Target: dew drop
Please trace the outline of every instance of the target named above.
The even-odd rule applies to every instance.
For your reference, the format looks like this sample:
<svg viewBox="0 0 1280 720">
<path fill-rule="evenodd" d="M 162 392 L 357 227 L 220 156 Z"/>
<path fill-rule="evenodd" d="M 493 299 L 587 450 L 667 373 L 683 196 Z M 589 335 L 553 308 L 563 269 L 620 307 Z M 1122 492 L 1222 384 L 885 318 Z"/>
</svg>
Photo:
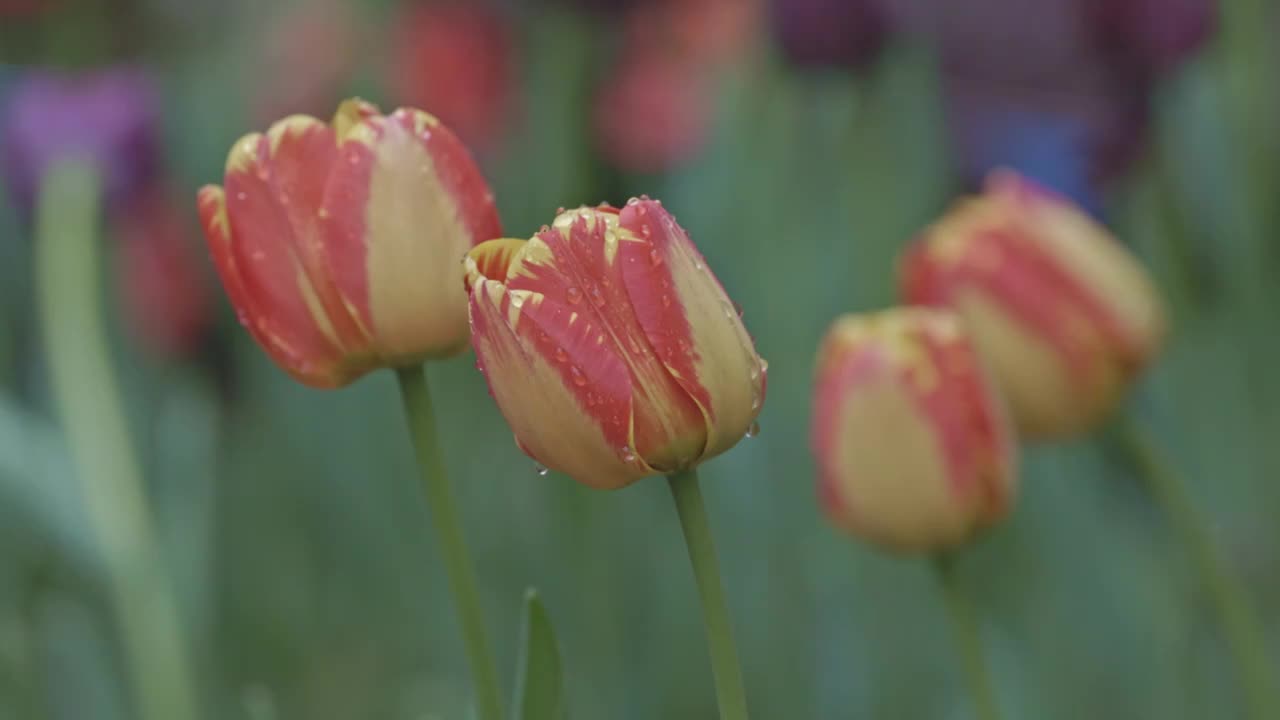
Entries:
<svg viewBox="0 0 1280 720">
<path fill-rule="evenodd" d="M 643 349 L 639 342 L 632 336 L 629 340 L 629 345 L 630 349 L 634 354 L 638 355 L 642 353 Z"/>
<path fill-rule="evenodd" d="M 546 476 L 549 472 L 548 468 L 541 464 L 535 461 L 533 465 L 533 469 L 538 476 Z"/>
<path fill-rule="evenodd" d="M 731 303 L 738 317 L 741 318 L 743 317 L 744 313 L 742 306 L 735 302 Z"/>
<path fill-rule="evenodd" d="M 237 200 L 242 201 L 248 200 L 247 199 L 247 194 L 242 191 L 237 193 Z"/>
<path fill-rule="evenodd" d="M 566 294 L 568 302 L 572 304 L 576 304 L 580 302 L 582 298 L 582 293 L 581 289 L 575 286 L 572 286 L 567 289 Z"/>
<path fill-rule="evenodd" d="M 626 204 L 629 207 L 633 207 L 639 204 L 640 200 L 636 197 L 631 197 Z"/>
<path fill-rule="evenodd" d="M 540 227 L 539 233 L 545 233 L 549 231 L 550 230 L 549 226 L 548 226 L 544 224 Z"/>
<path fill-rule="evenodd" d="M 670 308 L 672 301 L 670 295 L 665 294 L 661 296 L 661 301 L 664 308 Z"/>
<path fill-rule="evenodd" d="M 694 260 L 695 269 L 700 271 L 704 269 L 704 265 L 701 259 L 699 258 Z"/>
<path fill-rule="evenodd" d="M 571 377 L 575 385 L 581 387 L 587 385 L 587 379 L 578 367 L 571 365 L 570 370 Z"/>
<path fill-rule="evenodd" d="M 759 410 L 761 402 L 760 397 L 758 393 L 753 393 L 751 408 L 753 412 Z"/>
<path fill-rule="evenodd" d="M 598 286 L 591 286 L 588 293 L 593 303 L 598 307 L 602 307 L 605 303 L 605 298 L 601 290 Z"/>
<path fill-rule="evenodd" d="M 640 200 L 645 201 L 649 201 L 652 199 L 647 194 L 643 194 L 640 196 Z"/>
<path fill-rule="evenodd" d="M 561 347 L 557 347 L 554 353 L 555 359 L 560 362 L 565 362 L 568 358 L 566 351 Z"/>
<path fill-rule="evenodd" d="M 643 217 L 647 215 L 647 207 L 642 205 L 636 210 L 639 216 Z M 648 229 L 646 225 L 646 230 Z"/>
<path fill-rule="evenodd" d="M 419 135 L 420 139 L 424 141 L 428 141 L 432 138 L 432 134 L 430 130 L 424 130 Z"/>
<path fill-rule="evenodd" d="M 651 248 L 649 251 L 649 259 L 651 267 L 656 267 L 662 264 L 663 260 L 661 254 L 657 248 Z"/>
<path fill-rule="evenodd" d="M 522 307 L 525 301 L 525 299 L 523 295 L 513 293 L 509 295 L 510 299 L 511 305 L 518 309 Z"/>
<path fill-rule="evenodd" d="M 760 368 L 761 372 L 765 373 L 769 370 L 769 365 L 768 361 L 763 358 L 760 358 L 759 363 Z"/>
<path fill-rule="evenodd" d="M 241 326 L 248 327 L 249 323 L 249 319 L 247 314 L 243 311 L 237 310 L 236 314 L 237 320 Z"/>
<path fill-rule="evenodd" d="M 632 463 L 636 461 L 636 455 L 629 445 L 624 445 L 618 450 L 624 463 Z"/>
<path fill-rule="evenodd" d="M 746 432 L 745 436 L 749 438 L 753 438 L 759 435 L 761 429 L 758 421 L 753 421 L 752 423 Z"/>
<path fill-rule="evenodd" d="M 598 404 L 598 399 L 595 393 L 591 391 L 587 392 L 585 397 L 586 403 L 588 407 L 593 407 Z"/>
<path fill-rule="evenodd" d="M 359 164 L 360 159 L 358 153 L 349 153 L 347 157 L 348 162 L 353 166 Z"/>
</svg>

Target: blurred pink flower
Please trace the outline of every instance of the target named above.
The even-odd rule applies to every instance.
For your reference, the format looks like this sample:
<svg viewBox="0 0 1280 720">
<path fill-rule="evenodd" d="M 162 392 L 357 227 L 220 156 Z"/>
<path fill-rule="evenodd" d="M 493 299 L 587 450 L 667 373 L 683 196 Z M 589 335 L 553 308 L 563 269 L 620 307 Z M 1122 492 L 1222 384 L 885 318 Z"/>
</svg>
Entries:
<svg viewBox="0 0 1280 720">
<path fill-rule="evenodd" d="M 515 82 L 512 30 L 506 17 L 490 4 L 478 0 L 470 3 L 453 2 L 412 6 L 399 21 L 389 78 L 394 103 L 423 108 L 437 117 L 477 151 L 492 147 L 504 131 L 511 108 Z"/>
<path fill-rule="evenodd" d="M 168 188 L 156 185 L 134 199 L 125 212 L 119 214 L 115 227 L 117 285 L 129 329 L 148 352 L 163 358 L 184 358 L 192 356 L 201 346 L 211 325 L 211 306 L 209 289 L 204 272 L 205 260 L 201 255 L 185 204 L 175 202 Z"/>
</svg>

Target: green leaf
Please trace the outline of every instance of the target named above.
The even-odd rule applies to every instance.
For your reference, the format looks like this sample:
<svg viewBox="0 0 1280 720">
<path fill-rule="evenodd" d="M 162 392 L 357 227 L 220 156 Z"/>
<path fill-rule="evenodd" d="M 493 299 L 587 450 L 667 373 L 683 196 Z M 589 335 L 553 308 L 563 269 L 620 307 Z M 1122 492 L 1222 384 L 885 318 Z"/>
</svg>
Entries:
<svg viewBox="0 0 1280 720">
<path fill-rule="evenodd" d="M 525 593 L 524 615 L 513 705 L 513 720 L 561 720 L 566 717 L 562 684 L 562 671 L 560 653 L 549 616 L 535 589 L 530 588 Z"/>
</svg>

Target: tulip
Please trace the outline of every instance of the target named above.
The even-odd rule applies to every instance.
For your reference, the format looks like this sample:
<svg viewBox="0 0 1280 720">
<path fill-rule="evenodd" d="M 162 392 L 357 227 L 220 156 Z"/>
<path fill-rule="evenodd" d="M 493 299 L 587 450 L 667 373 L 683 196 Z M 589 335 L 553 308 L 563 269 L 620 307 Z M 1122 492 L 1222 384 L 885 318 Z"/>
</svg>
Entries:
<svg viewBox="0 0 1280 720">
<path fill-rule="evenodd" d="M 467 344 L 466 298 L 457 286 L 457 263 L 473 244 L 502 234 L 490 190 L 464 146 L 433 116 L 415 109 L 401 109 L 384 116 L 368 103 L 353 99 L 342 104 L 331 125 L 301 114 L 280 120 L 264 134 L 253 133 L 235 142 L 228 159 L 224 187 L 206 186 L 199 192 L 199 209 L 218 272 L 241 321 L 277 364 L 304 384 L 319 387 L 342 387 L 375 368 L 407 366 L 461 351 Z"/>
<path fill-rule="evenodd" d="M 1166 320 L 1161 298 L 1138 260 L 1119 244 L 1108 231 L 1068 201 L 1006 170 L 990 175 L 983 195 L 961 202 L 930 229 L 904 257 L 901 269 L 902 294 L 909 303 L 952 306 L 963 316 L 1008 399 L 1018 430 L 1032 440 L 1079 434 L 1107 418 L 1134 377 L 1153 360 L 1166 331 Z"/>
<path fill-rule="evenodd" d="M 990 380 L 959 317 L 950 311 L 924 308 L 899 308 L 866 315 L 847 315 L 834 322 L 819 351 L 814 394 L 812 446 L 819 473 L 819 491 L 824 509 L 834 524 L 848 532 L 891 549 L 907 551 L 939 550 L 962 542 L 978 530 L 1006 516 L 1015 490 L 1015 448 L 1001 399 Z"/>
<path fill-rule="evenodd" d="M 490 389 L 522 450 L 537 462 L 595 488 L 616 489 L 648 475 L 680 473 L 731 448 L 752 427 L 764 397 L 767 365 L 757 354 L 734 306 L 690 239 L 658 201 L 634 198 L 621 209 L 604 206 L 561 212 L 552 224 L 529 240 L 503 239 L 482 243 L 468 254 L 466 266 L 473 344 Z"/>
</svg>

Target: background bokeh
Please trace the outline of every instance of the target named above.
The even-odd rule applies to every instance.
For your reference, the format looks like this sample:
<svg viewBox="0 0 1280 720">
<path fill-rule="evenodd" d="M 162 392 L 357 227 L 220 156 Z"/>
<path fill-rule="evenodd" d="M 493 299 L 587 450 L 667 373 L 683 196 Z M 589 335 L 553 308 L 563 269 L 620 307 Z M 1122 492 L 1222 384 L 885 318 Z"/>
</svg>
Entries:
<svg viewBox="0 0 1280 720">
<path fill-rule="evenodd" d="M 811 361 L 821 332 L 838 313 L 892 304 L 897 250 L 992 166 L 1013 166 L 1078 200 L 1147 260 L 1169 300 L 1176 328 L 1166 353 L 1130 399 L 1213 522 L 1215 536 L 1263 612 L 1274 658 L 1280 642 L 1280 331 L 1280 220 L 1277 3 L 1265 0 L 656 0 L 649 2 L 122 0 L 0 0 L 0 455 L 0 719 L 125 720 L 135 717 L 100 552 L 52 405 L 33 282 L 31 205 L 48 160 L 70 153 L 93 158 L 106 179 L 101 242 L 106 251 L 105 321 L 168 572 L 177 584 L 205 718 L 236 720 L 466 718 L 469 692 L 464 659 L 391 374 L 380 372 L 338 392 L 308 391 L 277 370 L 239 327 L 211 271 L 194 212 L 195 188 L 219 179 L 233 140 L 293 111 L 326 116 L 348 94 L 432 110 L 469 142 L 493 185 L 508 234 L 528 237 L 561 207 L 651 194 L 676 213 L 738 304 L 771 370 L 761 432 L 702 470 L 755 718 L 969 718 L 936 584 L 924 560 L 888 557 L 833 532 L 817 512 L 808 442 Z M 1237 680 L 1201 587 L 1122 456 L 1103 432 L 1096 439 L 1027 450 L 1018 511 L 963 555 L 960 573 L 977 604 L 1001 703 L 1011 719 L 1237 718 L 1241 713 Z M 469 355 L 430 366 L 448 466 L 458 490 L 496 652 L 510 685 L 524 588 L 540 589 L 560 637 L 573 718 L 713 718 L 714 702 L 695 589 L 668 492 L 657 480 L 604 494 L 536 469 L 518 452 Z"/>
</svg>

